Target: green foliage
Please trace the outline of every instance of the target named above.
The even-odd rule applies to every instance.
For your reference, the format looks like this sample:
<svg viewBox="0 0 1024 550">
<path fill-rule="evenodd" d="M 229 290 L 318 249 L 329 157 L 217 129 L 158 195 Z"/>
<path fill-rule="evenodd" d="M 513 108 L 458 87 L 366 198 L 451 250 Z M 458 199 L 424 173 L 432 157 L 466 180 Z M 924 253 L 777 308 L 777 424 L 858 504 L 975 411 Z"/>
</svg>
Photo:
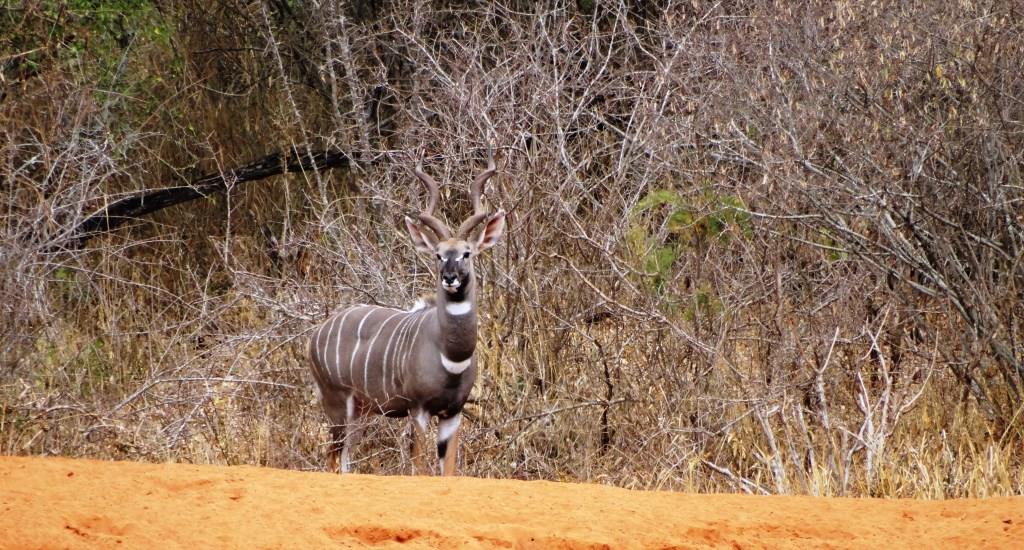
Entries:
<svg viewBox="0 0 1024 550">
<path fill-rule="evenodd" d="M 749 213 L 738 196 L 730 195 L 717 195 L 705 192 L 704 198 L 705 204 L 710 205 L 712 212 L 702 220 L 706 225 L 705 233 L 723 239 L 727 239 L 731 231 L 735 229 L 742 237 L 750 237 L 754 234 Z"/>
<path fill-rule="evenodd" d="M 53 292 L 54 297 L 62 303 L 64 307 L 71 307 L 82 304 L 88 297 L 88 287 L 79 281 L 75 270 L 65 267 L 60 267 L 53 272 L 53 277 L 49 285 L 50 288 Z"/>
<path fill-rule="evenodd" d="M 59 72 L 92 88 L 101 104 L 116 104 L 148 115 L 160 101 L 161 87 L 182 70 L 182 64 L 175 54 L 171 42 L 172 26 L 151 1 L 135 0 L 48 0 L 40 3 L 34 10 L 0 13 L 0 56 L 11 61 L 0 66 L 5 80 L 24 80 L 37 75 Z"/>
<path fill-rule="evenodd" d="M 708 283 L 701 284 L 692 297 L 683 298 L 670 283 L 677 278 L 677 263 L 688 251 L 703 256 L 709 246 L 726 243 L 732 238 L 749 238 L 753 230 L 749 215 L 738 196 L 719 194 L 707 188 L 695 197 L 687 197 L 672 189 L 657 189 L 650 192 L 635 205 L 631 213 L 631 225 L 627 238 L 643 272 L 647 274 L 647 285 L 650 292 L 662 298 L 662 306 L 673 310 L 681 306 L 683 317 L 691 323 L 716 317 L 724 310 L 724 304 Z"/>
<path fill-rule="evenodd" d="M 83 339 L 85 335 L 67 332 L 61 336 L 60 342 L 41 337 L 36 343 L 37 359 L 39 368 L 33 370 L 33 381 L 37 389 L 45 389 L 62 386 L 65 379 L 71 382 L 73 386 L 78 388 L 82 395 L 91 395 L 101 392 L 106 385 L 114 382 L 113 358 L 106 342 L 101 338 Z"/>
<path fill-rule="evenodd" d="M 58 32 L 65 33 L 72 29 L 86 32 L 81 36 L 71 36 L 67 43 L 74 49 L 111 49 L 116 45 L 122 49 L 128 47 L 130 41 L 134 39 L 167 43 L 169 39 L 168 27 L 162 19 L 153 2 L 138 0 L 67 0 L 45 2 L 43 11 L 59 23 Z"/>
<path fill-rule="evenodd" d="M 640 259 L 641 268 L 650 276 L 649 285 L 651 290 L 660 295 L 665 295 L 667 282 L 672 278 L 673 266 L 686 250 L 702 250 L 710 243 L 727 241 L 734 235 L 748 237 L 753 233 L 750 218 L 739 197 L 719 194 L 707 189 L 695 198 L 686 197 L 671 189 L 657 189 L 651 191 L 634 206 L 631 212 L 632 223 L 627 238 L 632 250 Z"/>
<path fill-rule="evenodd" d="M 7 38 L 2 42 L 5 53 L 17 54 L 26 51 L 33 51 L 26 58 L 38 63 L 49 55 L 66 62 L 101 62 L 100 72 L 108 72 L 115 69 L 125 50 L 135 43 L 156 43 L 166 46 L 170 45 L 170 34 L 168 25 L 152 2 L 134 0 L 71 0 L 61 1 L 49 0 L 41 3 L 37 18 L 21 20 L 16 19 L 12 12 L 0 20 L 0 26 Z"/>
<path fill-rule="evenodd" d="M 822 228 L 818 230 L 815 240 L 817 244 L 822 245 L 826 260 L 830 262 L 835 262 L 847 259 L 848 253 L 843 249 L 842 245 L 827 228 Z"/>
<path fill-rule="evenodd" d="M 85 345 L 72 364 L 73 368 L 79 369 L 85 386 L 94 391 L 99 391 L 107 382 L 111 382 L 112 367 L 105 343 L 102 339 L 97 338 Z"/>
<path fill-rule="evenodd" d="M 724 305 L 709 285 L 703 285 L 694 295 L 691 302 L 684 311 L 684 317 L 691 322 L 695 322 L 701 319 L 706 319 L 720 314 L 724 309 Z"/>
<path fill-rule="evenodd" d="M 643 199 L 641 199 L 633 209 L 634 214 L 649 211 L 657 207 L 667 205 L 675 207 L 680 207 L 684 205 L 686 201 L 674 190 L 664 189 L 650 191 Z"/>
</svg>

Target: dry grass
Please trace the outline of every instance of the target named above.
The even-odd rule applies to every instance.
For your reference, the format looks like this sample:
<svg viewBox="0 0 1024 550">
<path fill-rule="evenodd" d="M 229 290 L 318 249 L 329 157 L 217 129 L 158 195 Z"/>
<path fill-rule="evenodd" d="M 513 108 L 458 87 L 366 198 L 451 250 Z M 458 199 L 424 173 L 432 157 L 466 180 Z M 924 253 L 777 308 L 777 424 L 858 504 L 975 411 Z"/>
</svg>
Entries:
<svg viewBox="0 0 1024 550">
<path fill-rule="evenodd" d="M 309 1 L 283 13 L 273 2 L 200 10 L 187 6 L 126 12 L 125 25 L 155 24 L 167 36 L 137 32 L 125 47 L 108 25 L 72 10 L 57 16 L 32 8 L 5 8 L 0 69 L 14 91 L 0 100 L 3 176 L 0 452 L 321 468 L 326 432 L 304 354 L 305 334 L 331 311 L 353 301 L 404 305 L 434 285 L 428 262 L 416 256 L 398 221 L 422 201 L 408 168 L 422 154 L 446 190 L 445 213 L 452 220 L 468 211 L 461 190 L 493 141 L 502 156 L 487 201 L 511 211 L 506 241 L 484 261 L 479 379 L 465 430 L 462 471 L 474 476 L 581 480 L 639 488 L 940 498 L 1024 493 L 1021 326 L 1024 313 L 1021 199 L 1023 20 L 1014 2 L 877 6 L 861 2 L 820 2 L 797 12 L 786 3 L 652 3 L 642 10 L 615 4 L 485 5 L 458 8 Z M 170 209 L 71 252 L 52 249 L 84 216 L 126 192 L 175 184 L 287 147 L 306 144 L 357 152 L 363 162 L 351 172 L 285 176 Z M 357 471 L 397 474 L 411 469 L 398 421 L 374 423 L 358 452 Z M 47 41 L 55 17 L 61 40 Z"/>
</svg>

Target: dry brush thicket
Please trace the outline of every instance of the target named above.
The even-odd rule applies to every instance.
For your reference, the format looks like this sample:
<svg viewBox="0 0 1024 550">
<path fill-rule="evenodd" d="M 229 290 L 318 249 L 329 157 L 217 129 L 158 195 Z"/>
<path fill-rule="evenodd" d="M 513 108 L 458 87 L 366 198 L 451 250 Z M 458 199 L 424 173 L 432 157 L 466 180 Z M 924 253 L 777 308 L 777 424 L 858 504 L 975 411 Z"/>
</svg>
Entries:
<svg viewBox="0 0 1024 550">
<path fill-rule="evenodd" d="M 481 373 L 464 431 L 462 470 L 466 475 L 596 481 L 629 487 L 788 493 L 941 497 L 1024 493 L 1024 333 L 1024 180 L 1024 15 L 1013 1 L 672 2 L 472 3 L 281 1 L 139 2 L 28 2 L 0 7 L 0 158 L 2 174 L 0 452 L 322 468 L 326 437 L 305 354 L 306 334 L 331 311 L 353 301 L 403 306 L 433 288 L 432 264 L 411 247 L 399 221 L 425 200 L 410 170 L 418 158 L 443 185 L 444 213 L 450 221 L 468 212 L 465 189 L 493 142 L 500 165 L 485 200 L 510 212 L 506 241 L 482 262 Z M 159 211 L 75 246 L 76 227 L 107 204 L 143 191 L 182 185 L 208 174 L 223 176 L 227 191 Z M 241 183 L 231 170 L 272 153 L 311 150 L 350 153 L 353 165 Z M 408 473 L 408 450 L 394 439 L 405 423 L 381 420 L 360 446 L 358 472 Z"/>
</svg>

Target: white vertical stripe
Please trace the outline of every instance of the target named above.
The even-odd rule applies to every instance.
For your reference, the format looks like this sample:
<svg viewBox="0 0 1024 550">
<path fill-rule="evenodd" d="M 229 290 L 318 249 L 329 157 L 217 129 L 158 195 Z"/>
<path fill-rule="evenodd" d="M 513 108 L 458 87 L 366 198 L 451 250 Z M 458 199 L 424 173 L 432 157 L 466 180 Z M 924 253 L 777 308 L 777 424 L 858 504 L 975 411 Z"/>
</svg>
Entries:
<svg viewBox="0 0 1024 550">
<path fill-rule="evenodd" d="M 321 325 L 316 334 L 313 351 L 316 355 L 317 361 L 320 367 L 321 374 L 326 382 L 330 379 L 330 369 L 331 365 L 327 356 L 328 344 L 332 327 L 337 320 L 338 315 L 336 315 Z"/>
<path fill-rule="evenodd" d="M 334 377 L 339 382 L 341 381 L 340 366 L 340 352 L 342 345 L 342 336 L 344 328 L 344 322 L 348 315 L 352 312 L 354 308 L 350 308 L 338 317 L 338 323 L 332 326 L 331 330 L 327 336 L 327 343 L 325 343 L 325 354 L 329 343 L 333 339 L 335 342 L 335 358 L 333 363 Z"/>
<path fill-rule="evenodd" d="M 361 342 L 360 334 L 363 325 L 370 314 L 374 312 L 376 308 L 370 307 L 364 314 L 357 328 L 355 335 L 355 344 L 353 347 L 353 351 L 349 361 L 349 382 L 355 387 L 355 381 L 353 375 L 354 360 L 359 349 Z"/>
<path fill-rule="evenodd" d="M 403 332 L 402 338 L 399 345 L 395 351 L 395 358 L 398 362 L 398 368 L 392 373 L 394 378 L 395 374 L 400 374 L 403 380 L 407 380 L 406 373 L 408 369 L 407 362 L 407 356 L 404 351 L 412 342 L 413 327 L 420 322 L 425 314 L 423 310 L 419 310 L 410 316 L 410 321 Z M 393 380 L 393 385 L 397 388 L 398 386 Z"/>
<path fill-rule="evenodd" d="M 408 345 L 406 352 L 404 363 L 404 369 L 403 374 L 407 373 L 408 369 L 412 366 L 411 363 L 410 353 L 415 350 L 420 329 L 425 319 L 429 318 L 429 315 L 423 315 L 418 323 L 417 323 L 415 331 Z"/>
<path fill-rule="evenodd" d="M 325 370 L 325 374 L 329 374 L 331 364 L 328 357 L 328 350 L 334 327 L 342 315 L 341 312 L 332 318 L 329 324 L 325 323 L 320 332 L 320 340 L 318 343 L 321 362 Z"/>
<path fill-rule="evenodd" d="M 322 340 L 319 344 L 322 361 L 325 370 L 325 374 L 328 379 L 332 379 L 331 370 L 336 367 L 337 363 L 337 357 L 335 357 L 335 361 L 331 362 L 328 357 L 328 352 L 331 341 L 335 333 L 335 328 L 339 321 L 343 322 L 344 317 L 347 313 L 347 310 L 337 314 L 327 323 L 322 327 L 321 332 Z M 337 378 L 336 374 L 333 378 Z"/>
<path fill-rule="evenodd" d="M 384 393 L 385 401 L 390 401 L 390 394 L 389 387 L 386 380 L 390 365 L 392 373 L 392 386 L 394 378 L 393 369 L 393 364 L 389 364 L 389 357 L 392 353 L 392 344 L 396 335 L 401 333 L 404 327 L 408 322 L 410 315 L 406 314 L 391 332 L 385 346 L 382 362 L 382 388 Z"/>
<path fill-rule="evenodd" d="M 393 360 L 396 364 L 393 374 L 393 378 L 397 374 L 404 380 L 405 359 L 404 350 L 407 345 L 413 327 L 418 319 L 419 311 L 410 315 L 408 323 L 405 325 L 400 339 L 393 354 Z"/>
<path fill-rule="evenodd" d="M 368 368 L 371 356 L 374 351 L 374 346 L 377 339 L 389 321 L 395 317 L 404 314 L 404 312 L 399 312 L 393 314 L 383 321 L 380 325 L 377 332 L 369 342 L 367 347 L 366 356 L 364 363 L 364 375 L 363 384 L 364 390 L 368 390 Z M 382 362 L 382 369 L 383 367 L 383 360 Z"/>
<path fill-rule="evenodd" d="M 323 342 L 324 338 L 325 329 L 335 321 L 334 316 L 318 328 L 313 341 L 311 351 L 314 355 L 322 371 L 329 368 L 326 358 L 326 344 Z"/>
<path fill-rule="evenodd" d="M 322 353 L 323 346 L 320 345 L 321 336 L 324 329 L 328 322 L 326 322 L 319 326 L 313 334 L 311 338 L 309 350 L 311 360 L 313 361 L 318 368 L 315 370 L 321 371 L 326 367 Z M 333 319 L 328 320 L 333 322 Z"/>
<path fill-rule="evenodd" d="M 413 326 L 421 315 L 422 311 L 418 311 L 409 315 L 403 327 L 398 341 L 392 353 L 391 387 L 398 391 L 400 390 L 400 382 L 405 380 L 402 370 L 404 365 L 404 361 L 401 351 L 408 341 Z"/>
<path fill-rule="evenodd" d="M 409 328 L 415 318 L 415 314 L 408 314 L 396 329 L 398 337 L 393 348 L 389 349 L 389 361 L 391 377 L 391 382 L 390 387 L 397 390 L 397 386 L 395 381 L 397 371 L 401 364 L 398 360 L 399 351 L 405 338 Z"/>
<path fill-rule="evenodd" d="M 343 314 L 336 316 L 336 321 L 339 317 L 341 322 L 338 322 L 336 328 L 332 322 L 332 329 L 328 333 L 327 342 L 329 342 L 332 336 L 331 332 L 334 331 L 335 347 L 336 347 L 334 364 L 333 365 L 335 381 L 341 383 L 340 366 L 340 351 L 345 319 L 356 307 L 347 309 Z M 328 343 L 324 342 L 324 353 L 326 354 Z"/>
</svg>

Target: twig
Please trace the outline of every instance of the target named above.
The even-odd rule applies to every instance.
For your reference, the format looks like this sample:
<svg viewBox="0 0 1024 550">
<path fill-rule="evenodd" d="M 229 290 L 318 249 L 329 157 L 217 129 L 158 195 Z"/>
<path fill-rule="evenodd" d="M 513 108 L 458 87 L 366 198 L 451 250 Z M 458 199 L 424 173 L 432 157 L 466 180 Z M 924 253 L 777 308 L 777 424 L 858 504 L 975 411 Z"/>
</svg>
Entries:
<svg viewBox="0 0 1024 550">
<path fill-rule="evenodd" d="M 113 408 L 111 412 L 116 412 L 159 384 L 181 382 L 212 382 L 235 383 L 242 383 L 256 385 L 264 385 L 294 390 L 299 388 L 290 384 L 261 380 L 244 379 L 223 377 L 201 377 L 196 376 L 192 377 L 164 378 L 149 381 L 115 406 Z"/>
<path fill-rule="evenodd" d="M 729 469 L 725 467 L 719 466 L 707 460 L 703 459 L 700 461 L 706 466 L 737 484 L 748 494 L 753 494 L 755 490 L 759 494 L 769 496 L 770 492 L 751 480 L 736 475 Z"/>
</svg>

